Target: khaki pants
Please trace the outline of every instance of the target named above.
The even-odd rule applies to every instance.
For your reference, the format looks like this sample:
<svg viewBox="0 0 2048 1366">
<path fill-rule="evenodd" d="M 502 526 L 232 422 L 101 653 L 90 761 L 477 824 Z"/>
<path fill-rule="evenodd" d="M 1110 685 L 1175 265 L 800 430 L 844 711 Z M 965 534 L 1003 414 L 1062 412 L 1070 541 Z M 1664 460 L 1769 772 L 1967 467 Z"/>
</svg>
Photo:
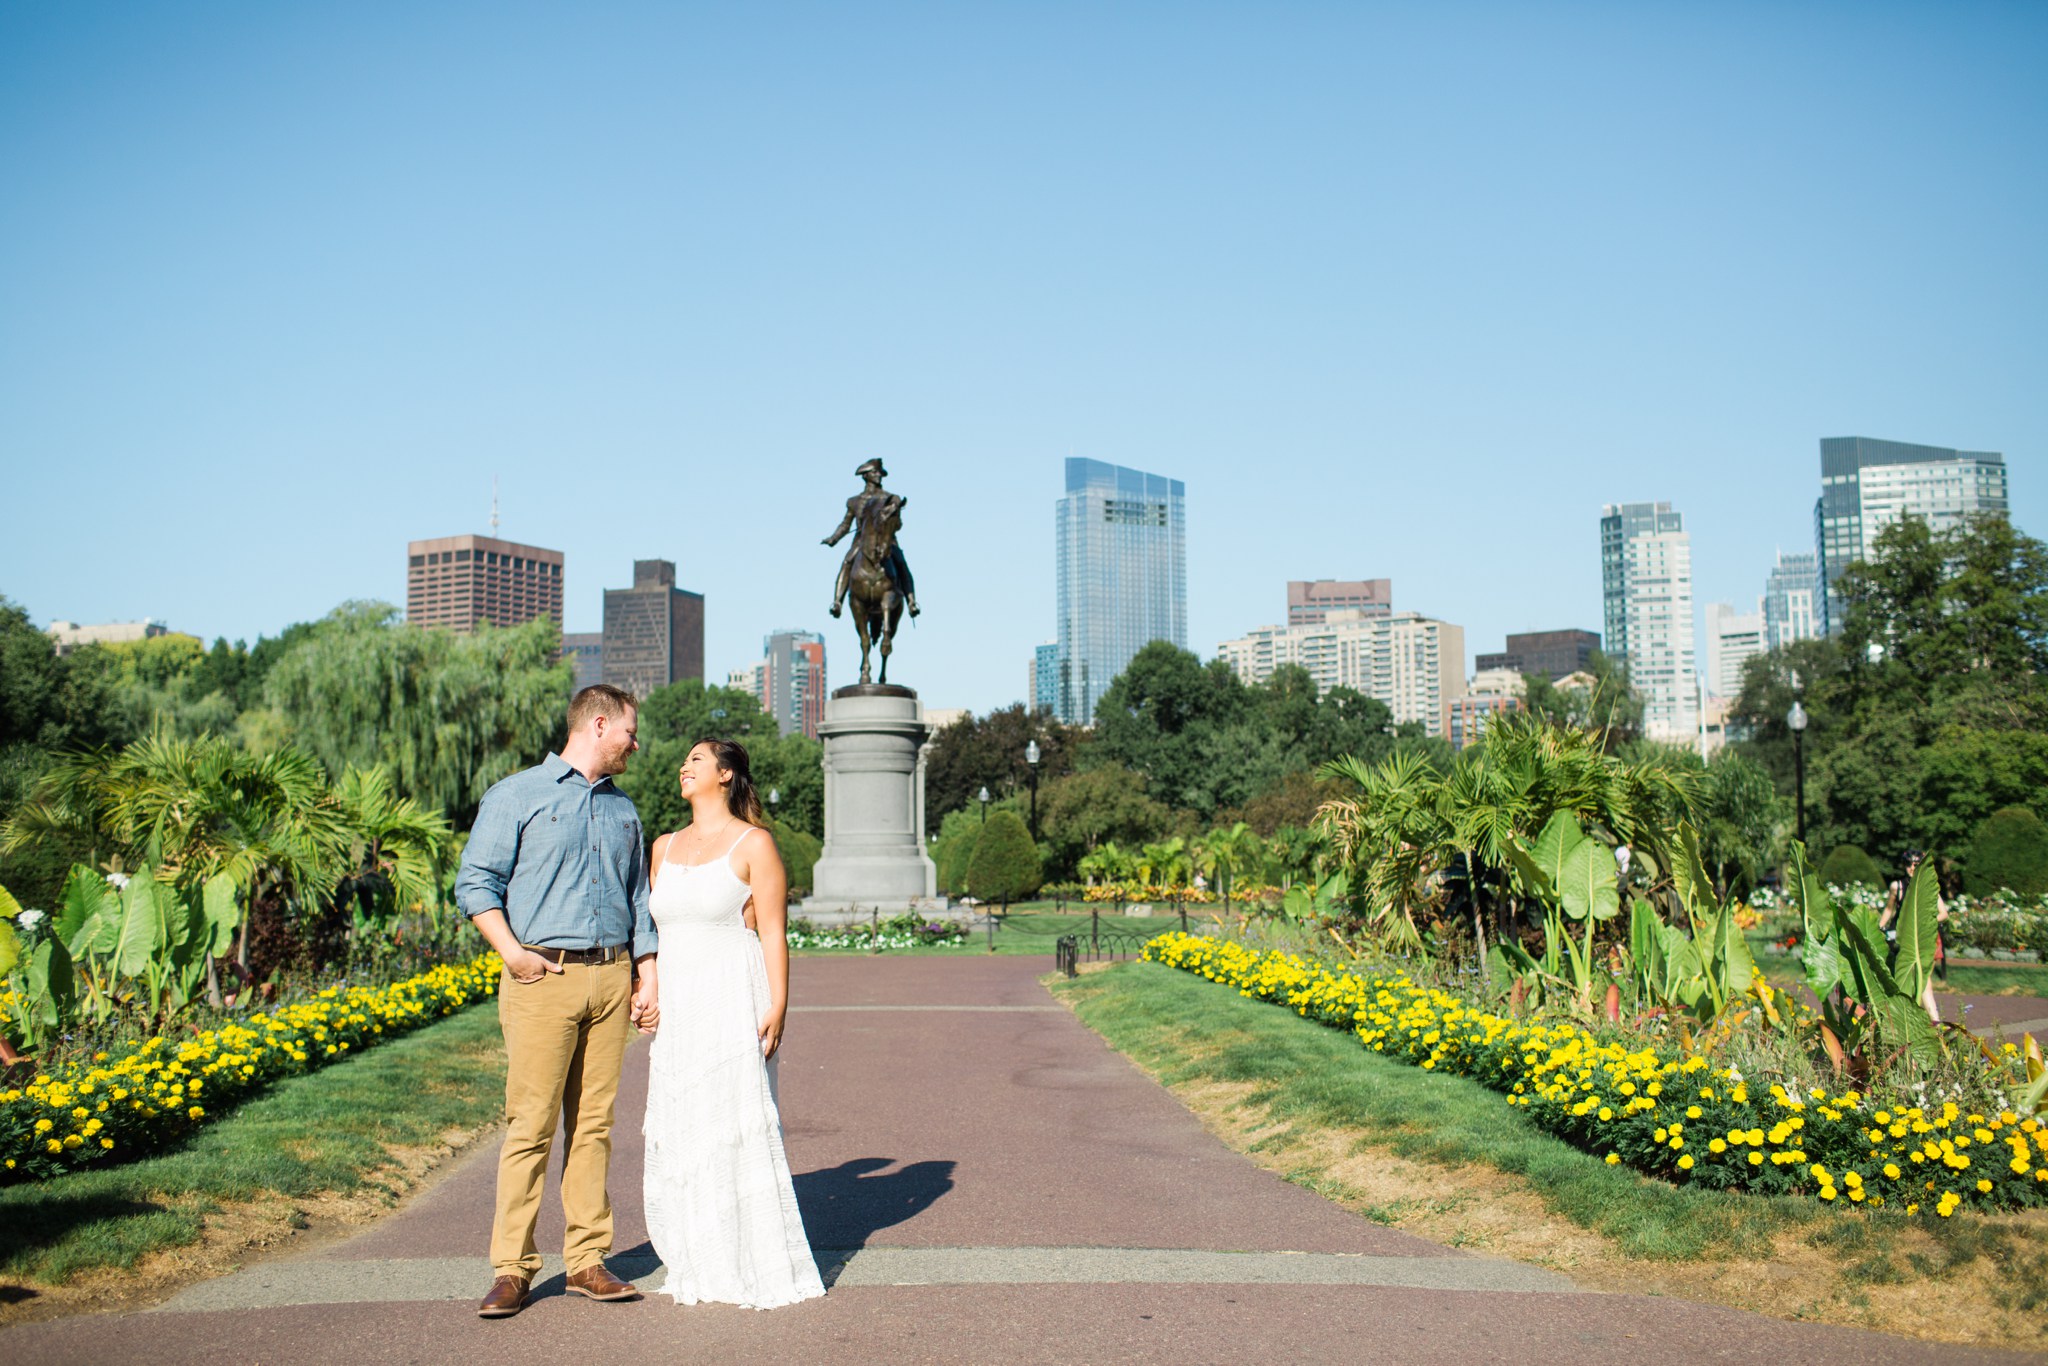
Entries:
<svg viewBox="0 0 2048 1366">
<path fill-rule="evenodd" d="M 606 1186 L 615 1100 L 630 1029 L 631 961 L 622 958 L 600 966 L 571 964 L 532 983 L 519 983 L 507 971 L 500 976 L 499 1011 L 507 1052 L 507 1132 L 500 1158 L 496 1210 L 490 1253 L 495 1275 L 518 1275 L 531 1281 L 542 1268 L 533 1235 L 558 1115 L 562 1118 L 566 1149 L 561 1193 L 566 1225 L 564 1260 L 570 1274 L 597 1264 L 611 1251 L 613 1216 Z"/>
</svg>

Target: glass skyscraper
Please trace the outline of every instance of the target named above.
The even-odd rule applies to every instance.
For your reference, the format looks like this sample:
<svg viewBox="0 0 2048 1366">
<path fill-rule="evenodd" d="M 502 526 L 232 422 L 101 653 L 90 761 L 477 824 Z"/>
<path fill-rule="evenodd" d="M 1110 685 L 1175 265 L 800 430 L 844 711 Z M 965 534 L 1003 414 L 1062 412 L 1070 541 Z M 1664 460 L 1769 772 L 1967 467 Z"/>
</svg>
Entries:
<svg viewBox="0 0 2048 1366">
<path fill-rule="evenodd" d="M 1059 702 L 1059 644 L 1055 641 L 1041 644 L 1035 647 L 1031 671 L 1031 689 L 1028 695 L 1028 708 L 1032 710 L 1047 710 L 1057 714 Z"/>
<path fill-rule="evenodd" d="M 1973 513 L 2008 512 L 2007 472 L 2001 453 L 1965 451 L 1859 437 L 1821 439 L 1822 491 L 1814 509 L 1816 550 L 1819 562 L 1818 611 L 1822 633 L 1833 634 L 1843 629 L 1840 610 L 1830 602 L 1830 589 L 1849 563 L 1869 557 L 1883 528 L 1906 514 L 1921 517 L 1937 533 L 1953 528 Z"/>
<path fill-rule="evenodd" d="M 1187 649 L 1186 608 L 1185 491 L 1184 482 L 1090 459 L 1068 458 L 1065 470 L 1065 490 L 1056 507 L 1058 647 L 1057 715 L 1066 723 L 1089 724 L 1103 692 L 1142 647 L 1159 639 Z"/>
</svg>

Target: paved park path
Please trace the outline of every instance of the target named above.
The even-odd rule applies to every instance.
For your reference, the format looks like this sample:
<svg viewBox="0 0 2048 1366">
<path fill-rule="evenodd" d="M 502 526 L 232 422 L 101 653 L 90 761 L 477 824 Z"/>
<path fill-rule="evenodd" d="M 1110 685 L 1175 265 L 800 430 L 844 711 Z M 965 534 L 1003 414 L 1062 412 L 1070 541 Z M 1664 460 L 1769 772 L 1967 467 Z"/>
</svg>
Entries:
<svg viewBox="0 0 2048 1366">
<path fill-rule="evenodd" d="M 623 1366 L 643 1362 L 1057 1363 L 1484 1362 L 1508 1360 L 1614 1363 L 1795 1360 L 1804 1363 L 2036 1360 L 1770 1319 L 1666 1298 L 1583 1293 L 1552 1271 L 1466 1254 L 1373 1224 L 1259 1169 L 1207 1134 L 1173 1097 L 1108 1048 L 1043 990 L 1041 958 L 801 958 L 780 1082 L 790 1153 L 808 1230 L 832 1289 L 826 1299 L 768 1313 L 652 1301 L 604 1306 L 562 1293 L 559 1261 L 538 1282 L 536 1302 L 514 1319 L 485 1323 L 472 1312 L 490 1277 L 485 1257 L 496 1155 L 491 1143 L 388 1219 L 351 1240 L 194 1285 L 153 1311 L 32 1323 L 0 1334 L 0 1362 L 121 1362 L 539 1362 Z M 644 1101 L 646 1049 L 630 1053 L 612 1187 L 619 1214 L 614 1269 L 651 1286 L 658 1275 L 640 1218 L 638 1117 Z M 560 1247 L 559 1212 L 543 1217 L 541 1247 Z"/>
</svg>

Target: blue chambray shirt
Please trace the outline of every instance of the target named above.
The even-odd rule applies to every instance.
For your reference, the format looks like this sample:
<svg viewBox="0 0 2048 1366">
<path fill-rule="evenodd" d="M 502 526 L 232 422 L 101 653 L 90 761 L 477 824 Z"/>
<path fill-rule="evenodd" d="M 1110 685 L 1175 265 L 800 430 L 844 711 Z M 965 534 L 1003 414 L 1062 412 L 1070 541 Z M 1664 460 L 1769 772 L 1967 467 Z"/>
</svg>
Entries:
<svg viewBox="0 0 2048 1366">
<path fill-rule="evenodd" d="M 502 907 L 516 938 L 527 946 L 579 949 L 627 944 L 635 959 L 657 952 L 658 936 L 649 909 L 649 874 L 640 821 L 633 802 L 606 777 L 592 784 L 557 754 L 550 753 L 542 763 L 499 781 L 485 795 L 465 849 L 454 889 L 458 907 L 470 918 Z"/>
</svg>

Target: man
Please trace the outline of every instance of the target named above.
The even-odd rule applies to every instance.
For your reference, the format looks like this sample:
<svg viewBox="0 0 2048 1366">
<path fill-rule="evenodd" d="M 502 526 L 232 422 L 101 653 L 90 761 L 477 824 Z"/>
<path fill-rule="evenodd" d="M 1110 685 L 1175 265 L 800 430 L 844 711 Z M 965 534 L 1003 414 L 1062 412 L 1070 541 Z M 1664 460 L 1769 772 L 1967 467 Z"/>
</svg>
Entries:
<svg viewBox="0 0 2048 1366">
<path fill-rule="evenodd" d="M 637 705 L 629 693 L 601 683 L 578 692 L 570 703 L 563 751 L 492 786 L 481 804 L 456 883 L 457 904 L 504 959 L 498 1002 L 507 1055 L 507 1130 L 500 1161 L 490 1254 L 496 1280 L 477 1311 L 482 1318 L 507 1318 L 523 1309 L 532 1279 L 542 1266 L 533 1235 L 558 1114 L 563 1121 L 565 1153 L 561 1195 L 567 1229 L 564 1250 L 569 1290 L 603 1302 L 637 1299 L 638 1293 L 604 1266 L 614 1227 L 606 1185 L 615 1099 L 630 1028 L 651 1032 L 656 1024 L 655 929 L 648 907 L 649 880 L 640 822 L 632 801 L 611 782 L 637 748 Z"/>
<path fill-rule="evenodd" d="M 907 505 L 907 498 L 885 491 L 882 483 L 888 473 L 879 459 L 869 459 L 854 471 L 864 482 L 864 489 L 847 500 L 846 512 L 839 526 L 821 543 L 832 547 L 863 521 L 863 513 L 873 509 L 879 521 Z M 913 618 L 920 615 L 911 575 L 899 544 L 892 545 L 882 567 Z M 848 593 L 855 559 L 861 547 L 860 535 L 856 534 L 854 542 L 844 557 L 836 580 L 834 599 L 827 612 L 836 619 L 842 615 L 844 600 Z"/>
</svg>

